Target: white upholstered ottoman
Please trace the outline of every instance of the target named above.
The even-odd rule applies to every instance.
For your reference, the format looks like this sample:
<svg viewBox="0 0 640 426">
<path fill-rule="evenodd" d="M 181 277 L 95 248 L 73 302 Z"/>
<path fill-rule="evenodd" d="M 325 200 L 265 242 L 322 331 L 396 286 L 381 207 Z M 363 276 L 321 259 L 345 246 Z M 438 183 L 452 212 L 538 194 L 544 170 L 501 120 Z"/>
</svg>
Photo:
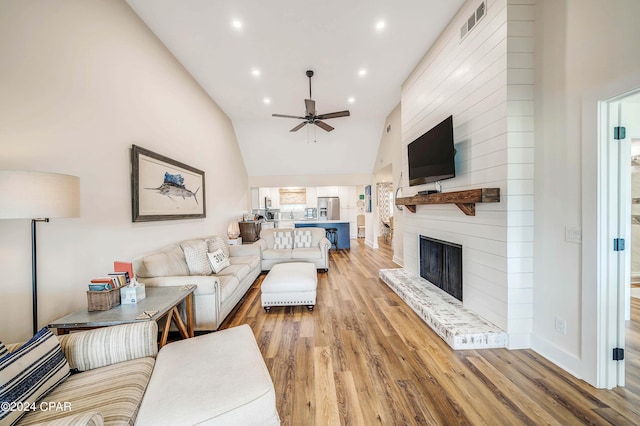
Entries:
<svg viewBox="0 0 640 426">
<path fill-rule="evenodd" d="M 309 310 L 313 310 L 316 302 L 317 272 L 315 264 L 304 262 L 288 262 L 274 265 L 263 281 L 261 287 L 261 298 L 264 309 L 268 312 L 272 306 L 285 306 L 306 305 Z"/>
<path fill-rule="evenodd" d="M 247 324 L 240 326 L 168 344 L 159 351 L 154 368 L 136 419 L 136 426 L 183 425 L 280 425 L 280 420 L 276 408 L 275 392 L 272 381 L 251 329 Z"/>
</svg>

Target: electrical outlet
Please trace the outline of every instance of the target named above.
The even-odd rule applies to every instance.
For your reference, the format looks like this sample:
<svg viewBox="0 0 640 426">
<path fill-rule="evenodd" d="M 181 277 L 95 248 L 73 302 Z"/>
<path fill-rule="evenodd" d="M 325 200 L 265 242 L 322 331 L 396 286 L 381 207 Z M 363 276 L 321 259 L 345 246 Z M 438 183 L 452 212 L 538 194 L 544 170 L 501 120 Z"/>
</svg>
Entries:
<svg viewBox="0 0 640 426">
<path fill-rule="evenodd" d="M 566 335 L 567 331 L 566 319 L 565 321 L 564 319 L 557 317 L 555 317 L 555 331 L 561 334 Z"/>
<path fill-rule="evenodd" d="M 581 228 L 569 227 L 565 227 L 565 242 L 581 243 L 582 241 L 582 235 Z"/>
</svg>

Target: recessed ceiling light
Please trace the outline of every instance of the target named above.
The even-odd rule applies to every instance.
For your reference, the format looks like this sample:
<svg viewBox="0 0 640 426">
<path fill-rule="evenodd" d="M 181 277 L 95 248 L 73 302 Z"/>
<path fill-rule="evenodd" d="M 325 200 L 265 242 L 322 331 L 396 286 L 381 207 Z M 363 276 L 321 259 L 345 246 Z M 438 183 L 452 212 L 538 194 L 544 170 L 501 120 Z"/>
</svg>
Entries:
<svg viewBox="0 0 640 426">
<path fill-rule="evenodd" d="M 263 99 L 263 103 L 269 105 L 271 103 L 271 99 L 266 97 Z"/>
<path fill-rule="evenodd" d="M 243 25 L 242 22 L 236 19 L 232 21 L 232 26 L 236 29 L 241 29 Z"/>
<path fill-rule="evenodd" d="M 261 71 L 258 69 L 256 68 L 254 68 L 251 70 L 251 74 L 256 77 L 259 77 L 261 75 Z"/>
<path fill-rule="evenodd" d="M 384 29 L 386 25 L 386 23 L 385 22 L 381 20 L 382 21 L 378 21 L 375 26 L 376 30 L 380 31 Z"/>
<path fill-rule="evenodd" d="M 355 102 L 355 98 L 354 97 L 350 97 L 347 99 L 348 103 L 353 104 Z"/>
<path fill-rule="evenodd" d="M 364 68 L 362 68 L 358 70 L 358 75 L 361 77 L 365 76 L 367 74 L 367 70 Z"/>
</svg>

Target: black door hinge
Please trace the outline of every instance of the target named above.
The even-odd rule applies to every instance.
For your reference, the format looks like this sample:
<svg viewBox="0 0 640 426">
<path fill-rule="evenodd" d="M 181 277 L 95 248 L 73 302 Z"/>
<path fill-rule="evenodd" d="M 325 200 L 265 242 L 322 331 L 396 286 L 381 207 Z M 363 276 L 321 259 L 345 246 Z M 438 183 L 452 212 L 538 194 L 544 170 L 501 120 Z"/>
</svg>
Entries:
<svg viewBox="0 0 640 426">
<path fill-rule="evenodd" d="M 614 127 L 614 140 L 622 140 L 626 138 L 626 128 L 621 126 L 619 127 Z"/>
<path fill-rule="evenodd" d="M 622 238 L 615 238 L 613 241 L 613 250 L 616 251 L 624 251 L 625 249 L 625 240 Z"/>
<path fill-rule="evenodd" d="M 622 348 L 614 348 L 613 351 L 613 360 L 616 361 L 620 361 L 624 360 L 624 349 Z"/>
</svg>

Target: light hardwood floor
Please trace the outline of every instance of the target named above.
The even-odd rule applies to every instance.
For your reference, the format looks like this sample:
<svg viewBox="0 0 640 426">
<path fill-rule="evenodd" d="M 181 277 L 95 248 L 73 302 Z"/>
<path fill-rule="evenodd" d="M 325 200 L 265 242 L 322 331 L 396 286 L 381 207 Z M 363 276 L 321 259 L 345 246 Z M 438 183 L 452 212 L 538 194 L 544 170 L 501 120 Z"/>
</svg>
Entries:
<svg viewBox="0 0 640 426">
<path fill-rule="evenodd" d="M 443 425 L 461 424 L 482 425 L 554 424 L 558 425 L 591 424 L 640 425 L 640 323 L 631 321 L 627 335 L 627 387 L 609 391 L 596 389 L 566 373 L 531 350 L 483 350 L 453 351 L 398 297 L 378 277 L 378 269 L 398 267 L 391 260 L 392 252 L 387 244 L 376 250 L 366 247 L 361 240 L 352 240 L 352 250 L 332 252 L 329 274 L 319 273 L 317 305 L 312 313 L 304 307 L 273 308 L 268 314 L 261 308 L 259 287 L 265 275 L 260 277 L 222 328 L 248 323 L 253 330 L 275 385 L 278 411 L 283 425 Z M 640 320 L 640 301 L 633 299 L 633 317 Z"/>
</svg>

